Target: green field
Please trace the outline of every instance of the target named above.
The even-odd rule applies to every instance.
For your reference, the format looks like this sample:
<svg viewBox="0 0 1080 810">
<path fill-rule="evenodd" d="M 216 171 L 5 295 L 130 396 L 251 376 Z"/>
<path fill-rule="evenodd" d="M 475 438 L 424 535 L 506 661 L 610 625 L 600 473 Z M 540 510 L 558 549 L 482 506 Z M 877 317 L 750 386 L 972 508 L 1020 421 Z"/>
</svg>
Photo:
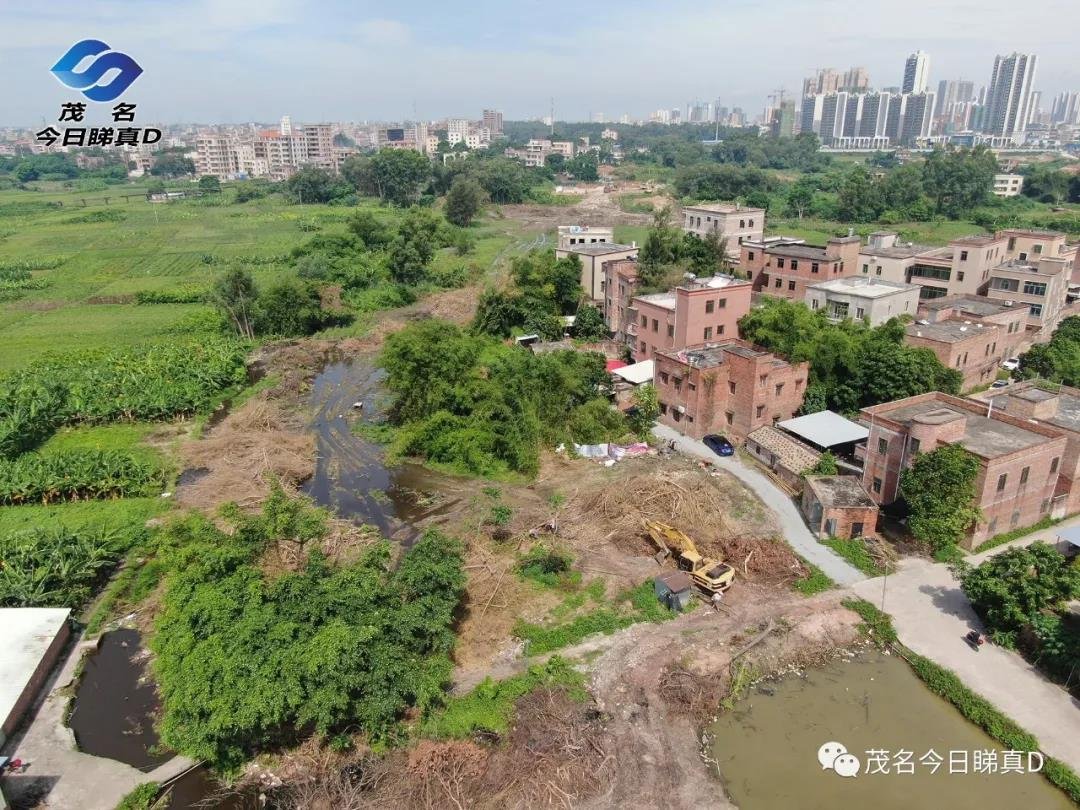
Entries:
<svg viewBox="0 0 1080 810">
<path fill-rule="evenodd" d="M 221 269 L 238 263 L 248 268 L 260 286 L 294 273 L 288 253 L 317 234 L 345 233 L 345 221 L 358 207 L 375 211 L 388 223 L 402 214 L 365 199 L 357 206 L 295 205 L 274 194 L 242 204 L 234 203 L 228 187 L 223 195 L 164 203 L 148 203 L 144 185 L 136 183 L 85 193 L 56 182 L 39 182 L 33 190 L 0 190 L 0 266 L 26 266 L 32 269 L 32 289 L 20 289 L 0 300 L 0 377 L 48 355 L 61 355 L 85 349 L 139 347 L 218 333 L 220 320 L 207 304 L 138 304 L 137 293 L 207 289 Z M 0 534 L 38 526 L 63 525 L 74 531 L 138 532 L 148 519 L 168 512 L 170 499 L 155 497 L 0 507 Z M 167 482 L 179 471 L 175 450 L 181 431 L 172 425 L 116 423 L 62 427 L 38 449 L 44 455 L 76 450 L 121 451 L 165 470 Z M 439 249 L 429 269 L 434 272 L 464 268 L 468 279 L 483 279 L 511 254 L 523 250 L 536 235 L 524 232 L 520 223 L 487 212 L 468 230 L 475 244 L 464 256 L 452 248 Z M 353 323 L 330 331 L 335 335 L 363 333 L 374 313 L 359 314 Z M 206 416 L 194 420 L 195 431 Z"/>
</svg>

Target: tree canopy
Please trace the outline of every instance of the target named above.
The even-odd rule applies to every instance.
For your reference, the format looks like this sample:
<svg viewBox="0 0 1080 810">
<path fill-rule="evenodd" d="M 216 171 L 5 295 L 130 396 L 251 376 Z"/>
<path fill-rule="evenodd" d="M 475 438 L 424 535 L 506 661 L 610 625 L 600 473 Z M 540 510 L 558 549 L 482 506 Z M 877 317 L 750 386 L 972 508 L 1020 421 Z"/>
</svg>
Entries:
<svg viewBox="0 0 1080 810">
<path fill-rule="evenodd" d="M 916 538 L 929 544 L 938 556 L 947 556 L 981 516 L 975 504 L 975 483 L 980 467 L 979 459 L 959 445 L 944 445 L 924 454 L 917 454 L 912 466 L 903 470 L 900 479 L 900 490 L 910 510 L 909 528 Z"/>
</svg>

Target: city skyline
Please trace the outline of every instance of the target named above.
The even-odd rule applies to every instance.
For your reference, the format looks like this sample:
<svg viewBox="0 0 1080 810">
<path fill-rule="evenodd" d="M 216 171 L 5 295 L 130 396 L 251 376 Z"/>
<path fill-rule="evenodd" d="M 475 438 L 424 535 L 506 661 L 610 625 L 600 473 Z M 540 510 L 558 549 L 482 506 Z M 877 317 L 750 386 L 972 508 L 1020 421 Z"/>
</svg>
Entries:
<svg viewBox="0 0 1080 810">
<path fill-rule="evenodd" d="M 1002 9 L 980 9 L 976 16 L 960 3 L 886 2 L 857 19 L 836 12 L 840 3 L 784 3 L 784 28 L 769 28 L 769 38 L 732 38 L 717 58 L 715 32 L 762 24 L 762 13 L 740 6 L 704 11 L 682 2 L 618 11 L 604 2 L 584 8 L 559 1 L 536 6 L 541 16 L 484 1 L 450 11 L 421 4 L 408 9 L 329 3 L 318 16 L 294 0 L 254 3 L 207 0 L 175 4 L 115 2 L 90 8 L 70 2 L 4 11 L 8 45 L 0 56 L 7 82 L 0 126 L 34 126 L 73 95 L 47 73 L 52 63 L 75 40 L 94 36 L 135 56 L 146 72 L 124 96 L 139 103 L 142 118 L 173 122 L 218 122 L 273 121 L 285 111 L 304 121 L 432 120 L 491 107 L 503 110 L 508 120 L 546 116 L 554 96 L 557 119 L 584 120 L 601 109 L 612 122 L 627 114 L 639 120 L 657 108 L 681 106 L 690 99 L 715 100 L 759 115 L 769 94 L 783 86 L 794 99 L 804 78 L 822 67 L 865 66 L 873 87 L 900 86 L 907 56 L 921 50 L 930 56 L 929 87 L 944 79 L 970 79 L 978 86 L 989 85 L 995 56 L 1016 51 L 1039 54 L 1038 89 L 1045 103 L 1062 92 L 1080 90 L 1080 68 L 1073 57 L 1072 26 L 1046 25 L 1052 17 L 1075 12 L 1061 0 L 1032 0 L 1021 15 Z M 815 38 L 802 38 L 801 32 L 828 20 L 829 27 Z M 768 45 L 770 59 L 761 59 L 763 45 Z"/>
</svg>

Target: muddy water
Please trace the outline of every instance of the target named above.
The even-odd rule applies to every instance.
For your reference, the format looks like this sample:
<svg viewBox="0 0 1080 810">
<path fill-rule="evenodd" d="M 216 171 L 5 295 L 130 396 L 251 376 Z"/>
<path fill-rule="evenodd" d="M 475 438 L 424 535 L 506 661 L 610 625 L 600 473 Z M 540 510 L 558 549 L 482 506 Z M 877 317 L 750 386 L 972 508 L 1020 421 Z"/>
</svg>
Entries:
<svg viewBox="0 0 1080 810">
<path fill-rule="evenodd" d="M 710 748 L 730 797 L 743 810 L 833 810 L 860 808 L 916 810 L 920 808 L 1064 810 L 1074 806 L 1040 775 L 1031 773 L 969 773 L 950 772 L 950 751 L 974 752 L 995 749 L 1001 766 L 1001 747 L 925 687 L 901 659 L 875 653 L 851 662 L 838 662 L 758 688 L 710 728 L 714 740 Z M 841 743 L 861 760 L 859 775 L 846 779 L 818 764 L 818 749 L 829 741 Z M 890 774 L 867 773 L 869 749 L 889 751 Z M 896 773 L 891 758 L 900 750 L 913 752 L 914 774 Z M 931 749 L 945 759 L 935 774 L 918 761 Z"/>
<path fill-rule="evenodd" d="M 330 363 L 314 380 L 311 395 L 314 417 L 311 426 L 317 441 L 317 458 L 315 474 L 304 486 L 304 491 L 318 503 L 331 509 L 341 517 L 377 526 L 385 536 L 411 543 L 417 533 L 411 524 L 436 514 L 452 505 L 438 494 L 449 478 L 413 464 L 386 467 L 382 448 L 377 444 L 354 434 L 351 426 L 358 421 L 378 423 L 384 418 L 389 399 L 382 386 L 385 374 L 365 359 Z M 352 407 L 357 402 L 363 402 L 362 410 Z"/>
<path fill-rule="evenodd" d="M 197 767 L 165 786 L 162 793 L 168 797 L 168 803 L 164 806 L 169 810 L 244 810 L 258 810 L 263 807 L 255 791 L 240 793 L 233 792 L 224 787 L 205 767 Z"/>
<path fill-rule="evenodd" d="M 167 752 L 155 753 L 159 740 L 153 724 L 159 703 L 154 684 L 148 677 L 145 653 L 138 630 L 122 629 L 103 634 L 98 652 L 87 656 L 68 724 L 74 732 L 79 749 L 87 753 L 120 761 L 144 771 L 149 771 L 169 760 L 173 754 Z"/>
</svg>

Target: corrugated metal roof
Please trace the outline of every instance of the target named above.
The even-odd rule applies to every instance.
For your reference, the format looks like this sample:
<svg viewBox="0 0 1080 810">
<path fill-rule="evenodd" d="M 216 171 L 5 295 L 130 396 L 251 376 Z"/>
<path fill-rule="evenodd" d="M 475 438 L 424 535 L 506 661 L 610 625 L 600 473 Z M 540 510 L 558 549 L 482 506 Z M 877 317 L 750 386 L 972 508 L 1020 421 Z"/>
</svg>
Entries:
<svg viewBox="0 0 1080 810">
<path fill-rule="evenodd" d="M 654 376 L 654 360 L 647 360 L 616 369 L 611 373 L 635 385 L 641 384 L 652 381 Z"/>
<path fill-rule="evenodd" d="M 869 436 L 869 429 L 832 411 L 827 410 L 779 422 L 778 426 L 783 429 L 821 447 L 828 447 L 865 439 Z"/>
</svg>

